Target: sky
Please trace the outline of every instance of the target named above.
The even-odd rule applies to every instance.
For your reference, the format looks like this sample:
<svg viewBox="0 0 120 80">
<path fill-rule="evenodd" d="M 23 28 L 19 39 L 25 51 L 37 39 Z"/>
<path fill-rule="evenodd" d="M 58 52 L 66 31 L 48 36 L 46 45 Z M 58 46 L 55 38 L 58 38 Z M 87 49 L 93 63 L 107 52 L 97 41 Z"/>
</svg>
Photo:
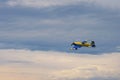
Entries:
<svg viewBox="0 0 120 80">
<path fill-rule="evenodd" d="M 46 51 L 51 50 L 56 51 L 69 52 L 70 44 L 75 41 L 92 40 L 96 41 L 96 46 L 98 46 L 94 49 L 90 49 L 86 50 L 85 48 L 79 50 L 78 53 L 80 52 L 87 53 L 94 53 L 115 52 L 119 52 L 120 42 L 119 32 L 120 26 L 120 22 L 119 24 L 120 18 L 120 9 L 119 0 L 110 1 L 108 0 L 56 0 L 0 0 L 0 48 L 3 49 L 23 49 L 38 50 L 42 50 Z"/>
<path fill-rule="evenodd" d="M 120 31 L 120 0 L 0 0 L 0 79 L 5 80 L 120 80 L 120 65 L 119 61 L 120 53 L 120 35 L 119 37 Z M 70 50 L 71 46 L 70 46 L 72 42 L 77 41 L 83 41 L 86 40 L 94 40 L 96 44 L 96 48 L 84 48 L 86 47 L 81 48 L 76 51 L 74 50 Z"/>
</svg>

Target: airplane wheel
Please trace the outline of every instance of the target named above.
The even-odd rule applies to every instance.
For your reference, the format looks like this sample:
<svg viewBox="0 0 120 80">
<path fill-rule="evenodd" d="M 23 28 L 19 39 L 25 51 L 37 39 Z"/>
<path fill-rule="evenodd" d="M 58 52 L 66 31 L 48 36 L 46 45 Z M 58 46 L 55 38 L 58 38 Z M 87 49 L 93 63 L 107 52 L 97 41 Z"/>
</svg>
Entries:
<svg viewBox="0 0 120 80">
<path fill-rule="evenodd" d="M 77 50 L 77 48 L 74 49 Z"/>
</svg>

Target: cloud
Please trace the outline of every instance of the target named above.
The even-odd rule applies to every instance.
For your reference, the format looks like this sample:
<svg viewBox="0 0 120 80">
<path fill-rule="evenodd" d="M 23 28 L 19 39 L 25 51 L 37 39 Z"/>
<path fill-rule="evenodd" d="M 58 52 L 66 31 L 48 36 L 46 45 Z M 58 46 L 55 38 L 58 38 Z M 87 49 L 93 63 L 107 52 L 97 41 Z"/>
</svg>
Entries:
<svg viewBox="0 0 120 80">
<path fill-rule="evenodd" d="M 51 50 L 49 49 L 54 50 L 57 48 L 58 48 L 57 50 L 61 49 L 62 48 L 64 52 L 68 48 L 70 43 L 76 40 L 81 40 L 81 41 L 85 39 L 94 40 L 96 41 L 97 45 L 105 50 L 97 50 L 99 51 L 103 51 L 108 50 L 108 52 L 110 48 L 108 49 L 102 47 L 114 47 L 112 44 L 118 44 L 119 40 L 119 23 L 116 23 L 116 19 L 114 21 L 108 18 L 106 18 L 111 16 L 106 14 L 105 13 L 104 18 L 110 20 L 105 20 L 99 19 L 104 16 L 101 15 L 90 15 L 89 13 L 87 14 L 77 16 L 73 14 L 73 16 L 65 17 L 65 14 L 64 17 L 51 18 L 47 18 L 41 19 L 41 17 L 37 16 L 40 18 L 34 18 L 30 16 L 28 18 L 24 18 L 24 16 L 20 17 L 14 17 L 7 19 L 1 23 L 1 26 L 4 26 L 0 28 L 0 34 L 3 34 L 1 35 L 0 36 L 1 40 L 0 41 L 0 47 L 3 48 L 20 48 L 18 47 L 25 49 L 23 48 L 36 49 L 40 49 L 43 47 L 46 49 Z M 112 24 L 118 24 L 118 27 L 117 27 Z M 56 44 L 57 42 L 58 47 L 55 46 Z M 10 19 L 10 22 L 8 21 L 9 22 L 6 21 Z M 115 43 L 111 43 L 112 40 Z M 117 16 L 118 15 L 114 16 L 117 17 Z M 119 19 L 117 20 L 118 22 L 119 20 Z M 103 44 L 106 43 L 106 45 Z M 87 50 L 83 51 L 86 52 L 86 51 Z M 112 14 L 111 15 L 114 17 Z M 11 19 L 14 18 L 16 19 Z M 66 10 L 65 12 L 67 12 Z M 59 15 L 58 13 L 57 15 Z M 61 13 L 62 15 L 62 12 Z M 108 38 L 105 38 L 106 37 Z M 102 46 L 101 45 L 102 43 Z M 65 46 L 67 47 L 64 47 Z"/>
<path fill-rule="evenodd" d="M 55 6 L 61 6 L 66 5 L 73 4 L 77 2 L 79 2 L 79 0 L 73 1 L 75 0 L 69 0 L 71 1 L 67 0 L 60 0 L 62 1 L 56 0 L 43 0 L 45 1 L 41 0 L 11 0 L 7 2 L 8 5 L 13 6 L 21 6 L 32 7 L 41 8 Z"/>
<path fill-rule="evenodd" d="M 95 40 L 99 49 L 95 49 L 102 52 L 109 51 L 113 52 L 117 49 L 113 49 L 118 45 L 120 39 L 118 33 L 119 35 L 119 25 L 120 17 L 119 12 L 111 10 L 112 5 L 116 9 L 118 9 L 117 5 L 120 2 L 116 0 L 112 1 L 105 0 L 1 0 L 2 2 L 0 6 L 6 6 L 1 8 L 0 9 L 1 12 L 0 19 L 0 48 L 20 48 L 25 49 L 23 48 L 36 49 L 43 50 L 43 48 L 46 50 L 57 50 L 66 51 L 66 50 L 71 42 L 78 40 L 82 41 L 87 39 L 91 40 Z M 103 9 L 104 8 L 110 9 L 110 10 Z M 55 46 L 56 44 L 57 42 L 57 47 Z M 103 49 L 105 50 L 101 50 L 101 48 Z M 86 50 L 83 51 L 86 52 Z"/>
<path fill-rule="evenodd" d="M 94 4 L 102 7 L 108 9 L 112 9 L 110 10 L 114 9 L 112 10 L 116 9 L 114 10 L 120 9 L 119 1 L 120 2 L 119 0 L 109 1 L 111 0 L 91 0 Z"/>
<path fill-rule="evenodd" d="M 0 50 L 0 79 L 5 80 L 14 80 L 12 79 L 19 80 L 41 80 L 39 79 L 46 80 L 89 80 L 96 79 L 96 78 L 104 80 L 108 79 L 111 80 L 113 79 L 118 80 L 120 79 L 119 74 L 120 76 L 120 66 L 119 61 L 120 53 L 110 53 L 99 55 L 81 54 L 66 53 L 62 52 L 48 51 L 36 51 L 22 50 L 8 49 L 10 50 L 3 49 L 5 50 Z"/>
<path fill-rule="evenodd" d="M 41 0 L 10 0 L 6 2 L 7 5 L 12 6 L 22 6 L 29 7 L 42 8 L 46 7 L 59 6 L 63 6 L 70 5 L 79 4 L 83 3 L 81 4 L 86 4 L 86 6 L 89 6 L 89 4 L 92 5 L 101 7 L 109 9 L 120 9 L 119 1 L 120 2 L 119 0 L 113 0 L 115 1 L 110 0 L 112 1 L 106 0 L 43 0 L 45 1 Z"/>
</svg>

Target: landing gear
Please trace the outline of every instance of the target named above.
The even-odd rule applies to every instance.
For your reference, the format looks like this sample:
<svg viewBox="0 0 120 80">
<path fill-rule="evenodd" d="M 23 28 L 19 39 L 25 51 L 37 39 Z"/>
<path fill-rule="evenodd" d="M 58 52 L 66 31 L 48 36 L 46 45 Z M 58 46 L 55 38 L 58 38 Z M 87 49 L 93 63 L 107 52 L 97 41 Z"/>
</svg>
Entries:
<svg viewBox="0 0 120 80">
<path fill-rule="evenodd" d="M 76 51 L 78 48 L 75 48 Z"/>
</svg>

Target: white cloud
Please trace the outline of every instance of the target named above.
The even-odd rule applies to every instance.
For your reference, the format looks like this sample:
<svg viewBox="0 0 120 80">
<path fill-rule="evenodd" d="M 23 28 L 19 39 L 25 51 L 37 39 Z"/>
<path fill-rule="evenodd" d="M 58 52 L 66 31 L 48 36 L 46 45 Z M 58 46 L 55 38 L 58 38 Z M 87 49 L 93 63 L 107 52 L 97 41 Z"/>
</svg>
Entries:
<svg viewBox="0 0 120 80">
<path fill-rule="evenodd" d="M 32 7 L 41 8 L 55 6 L 61 6 L 66 5 L 79 4 L 83 2 L 88 4 L 85 5 L 87 5 L 89 4 L 99 6 L 105 8 L 116 9 L 120 9 L 120 4 L 119 6 L 120 1 L 118 0 L 10 0 L 7 2 L 5 3 L 8 4 L 10 6 L 21 6 Z"/>
<path fill-rule="evenodd" d="M 81 54 L 65 53 L 61 52 L 47 51 L 38 51 L 20 50 L 16 50 L 12 49 L 14 50 L 0 50 L 0 79 L 5 80 L 76 80 L 74 79 L 83 80 L 89 80 L 93 78 L 98 78 L 107 79 L 111 77 L 119 80 L 120 79 L 119 74 L 120 76 L 120 65 L 119 61 L 120 53 L 112 53 L 99 55 Z"/>
<path fill-rule="evenodd" d="M 79 0 L 74 0 L 76 1 L 72 0 L 11 0 L 7 2 L 8 5 L 13 6 L 20 6 L 33 7 L 41 8 L 45 7 L 58 6 L 66 5 L 73 4 L 77 2 L 79 2 Z"/>
</svg>

